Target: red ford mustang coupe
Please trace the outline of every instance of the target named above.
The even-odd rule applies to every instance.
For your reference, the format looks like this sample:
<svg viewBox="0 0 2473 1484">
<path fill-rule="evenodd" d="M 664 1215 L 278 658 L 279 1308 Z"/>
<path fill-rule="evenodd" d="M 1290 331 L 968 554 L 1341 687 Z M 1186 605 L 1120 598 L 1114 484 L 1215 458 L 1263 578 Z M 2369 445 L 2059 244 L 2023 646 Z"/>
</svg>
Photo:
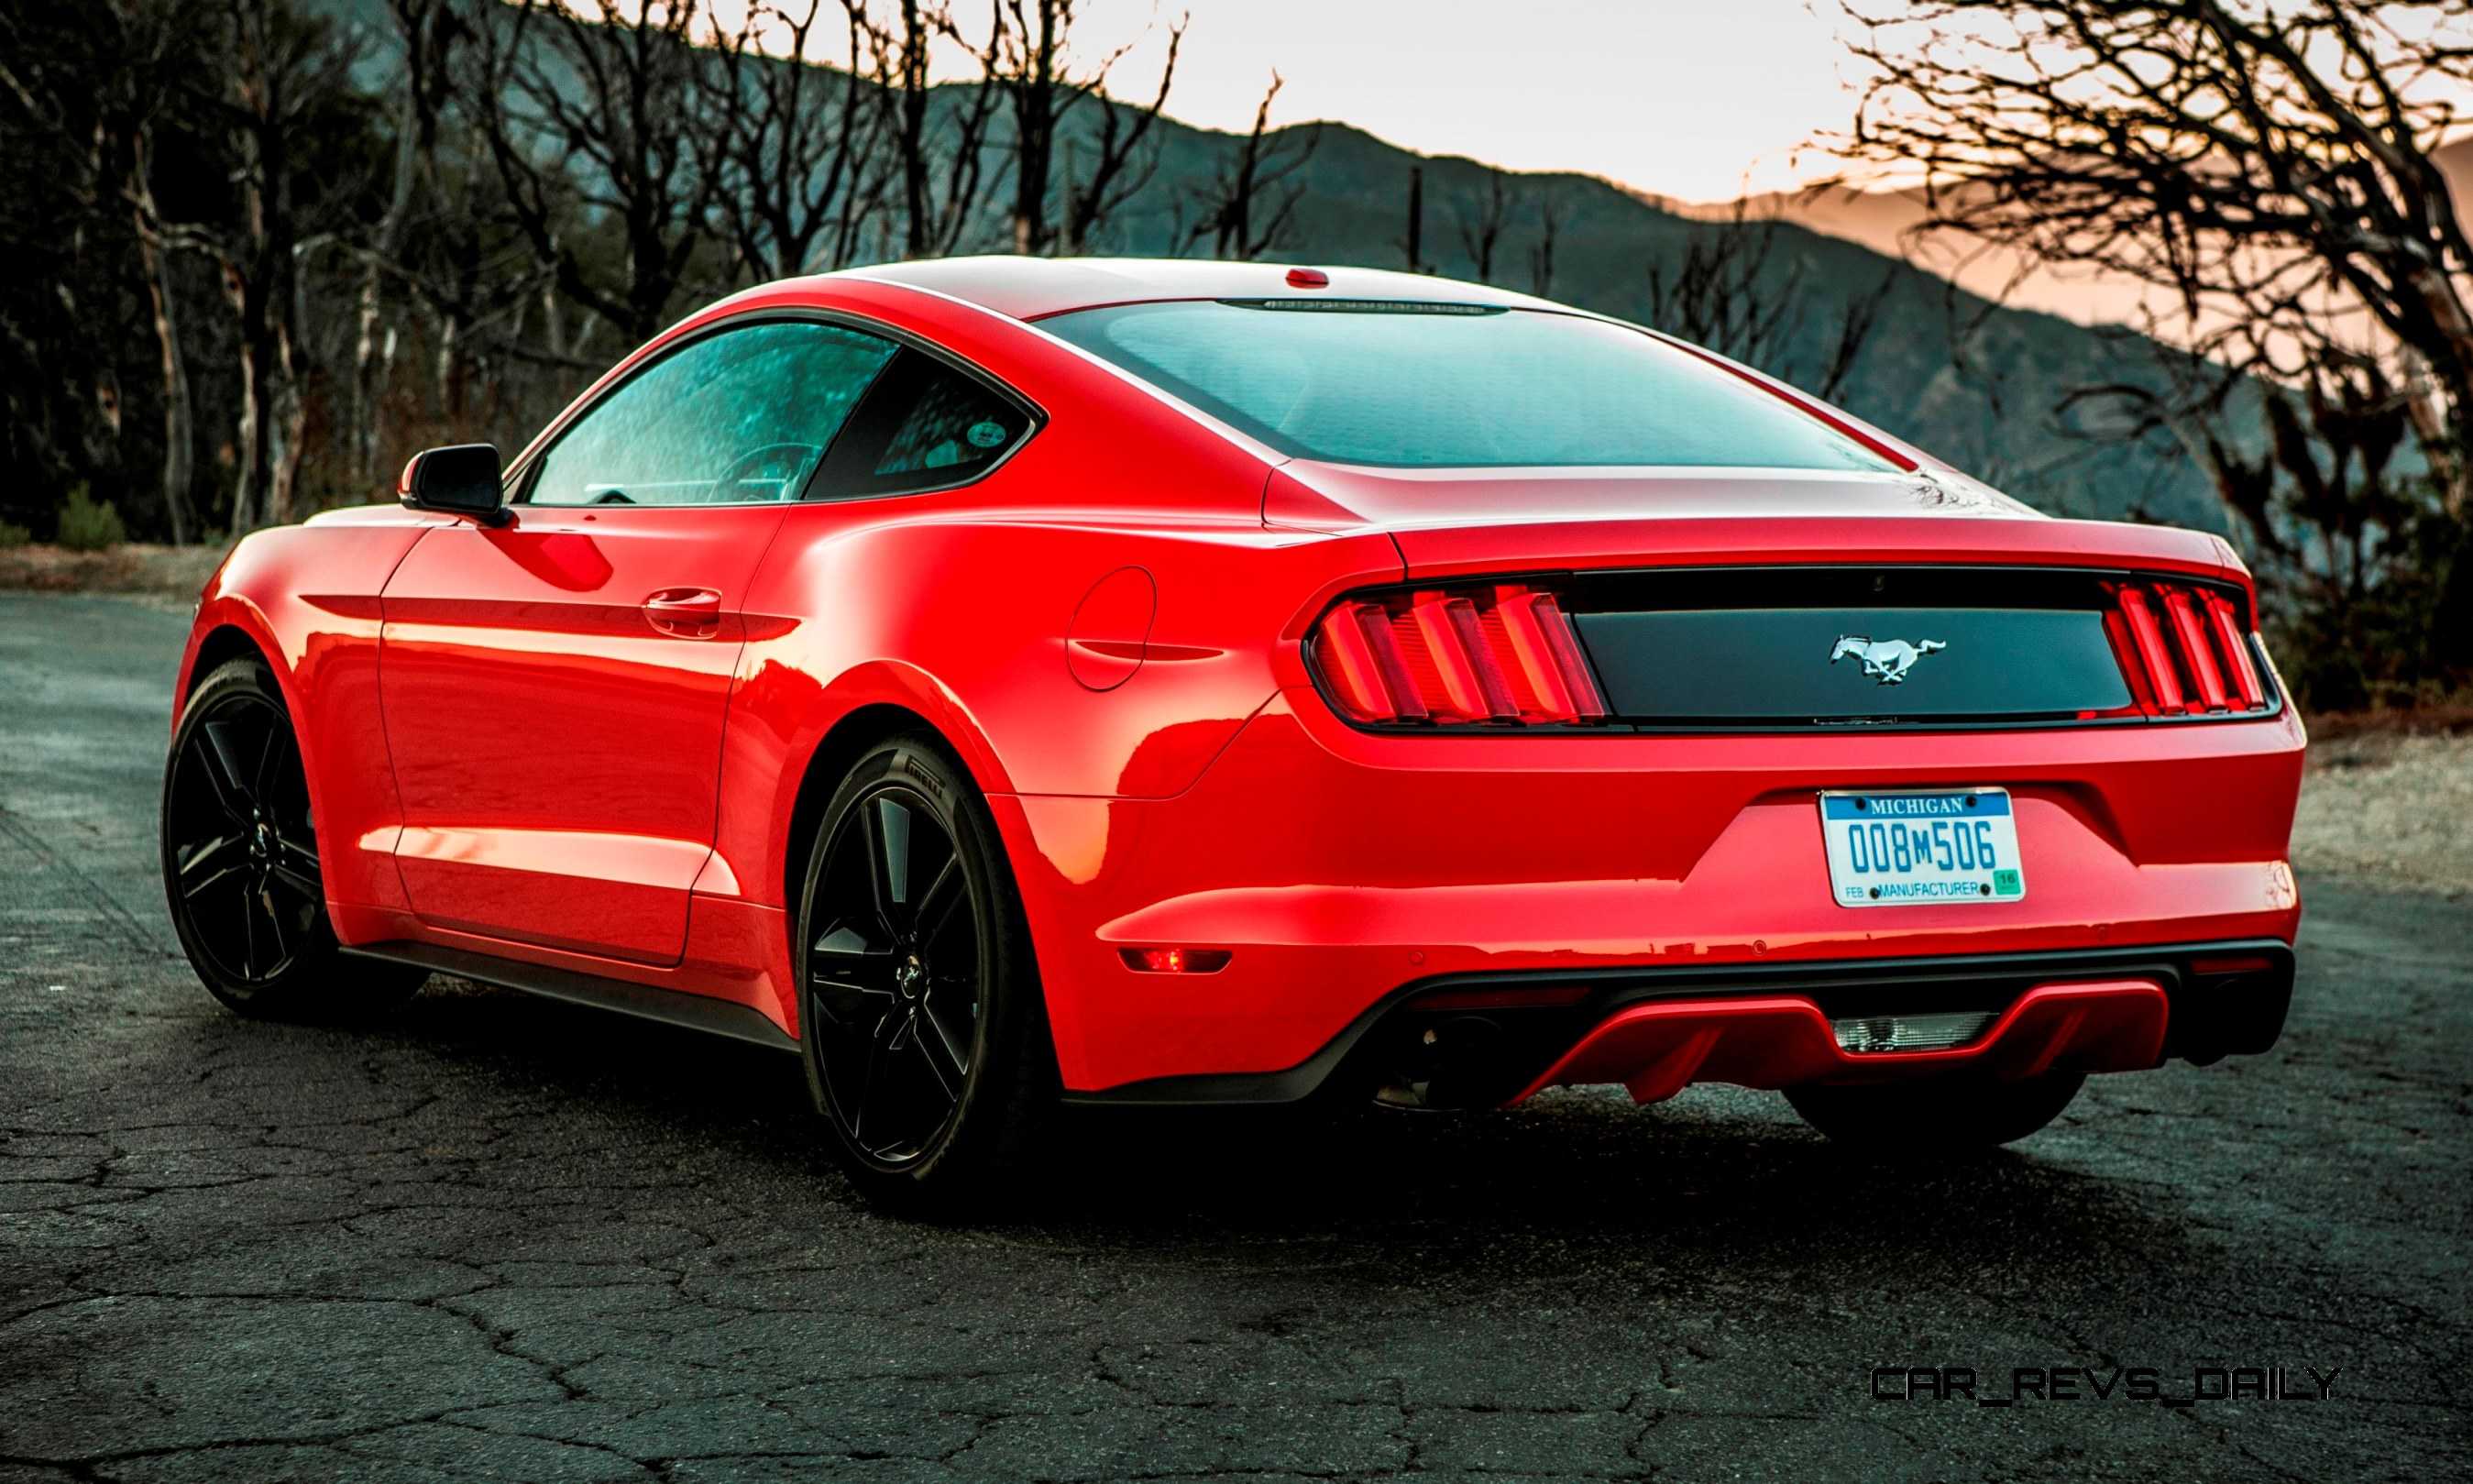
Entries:
<svg viewBox="0 0 2473 1484">
<path fill-rule="evenodd" d="M 162 810 L 162 860 L 178 933 L 208 988 L 244 1014 L 327 1015 L 384 1006 L 442 971 L 746 1039 L 797 1054 L 855 1180 L 882 1197 L 964 1200 L 998 1183 L 1055 1104 L 1286 1103 L 1328 1093 L 1427 1106 L 1509 1105 L 1558 1084 L 1621 1083 L 1645 1103 L 1703 1080 L 1776 1089 L 1832 1137 L 1937 1146 L 2013 1140 L 2053 1120 L 2089 1074 L 2266 1050 L 2286 1017 L 2299 904 L 2286 858 L 2305 737 L 2255 634 L 2252 584 L 2222 539 L 2179 530 L 2044 518 L 1903 443 L 1752 371 L 1654 332 L 1531 298 L 1426 276 L 1231 264 L 953 259 L 785 281 L 719 302 L 630 355 L 506 464 L 481 444 L 416 457 L 394 505 L 337 512 L 244 540 L 204 590 L 182 668 Z"/>
</svg>

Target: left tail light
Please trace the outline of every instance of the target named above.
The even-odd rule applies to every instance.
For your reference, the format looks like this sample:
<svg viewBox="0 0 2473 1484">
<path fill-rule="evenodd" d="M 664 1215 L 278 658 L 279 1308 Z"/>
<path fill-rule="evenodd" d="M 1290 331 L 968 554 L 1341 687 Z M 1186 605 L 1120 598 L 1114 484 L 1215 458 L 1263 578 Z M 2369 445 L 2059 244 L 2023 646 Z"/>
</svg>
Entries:
<svg viewBox="0 0 2473 1484">
<path fill-rule="evenodd" d="M 1608 709 L 1569 618 L 1554 593 L 1525 585 L 1490 585 L 1355 597 L 1340 602 L 1315 626 L 1308 656 L 1328 695 L 1345 716 L 1361 723 L 1514 726 L 1575 726 L 1605 721 Z"/>
</svg>

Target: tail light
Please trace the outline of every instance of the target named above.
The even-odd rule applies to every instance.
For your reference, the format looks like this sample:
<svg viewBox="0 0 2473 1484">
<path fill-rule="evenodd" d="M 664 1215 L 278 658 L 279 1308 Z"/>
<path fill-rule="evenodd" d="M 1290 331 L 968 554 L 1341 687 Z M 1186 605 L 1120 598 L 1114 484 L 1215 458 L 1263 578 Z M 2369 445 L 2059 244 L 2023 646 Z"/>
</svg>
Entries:
<svg viewBox="0 0 2473 1484">
<path fill-rule="evenodd" d="M 2140 711 L 2151 716 L 2200 715 L 2265 709 L 2269 705 L 2233 599 L 2213 588 L 2165 582 L 2112 584 L 2114 606 L 2104 620 Z"/>
<path fill-rule="evenodd" d="M 1585 725 L 1606 719 L 1607 707 L 1571 623 L 1554 594 L 1523 585 L 1496 585 L 1477 587 L 1437 589 L 1343 601 L 1317 624 L 1309 656 L 1341 712 L 1359 722 L 1523 726 Z"/>
</svg>

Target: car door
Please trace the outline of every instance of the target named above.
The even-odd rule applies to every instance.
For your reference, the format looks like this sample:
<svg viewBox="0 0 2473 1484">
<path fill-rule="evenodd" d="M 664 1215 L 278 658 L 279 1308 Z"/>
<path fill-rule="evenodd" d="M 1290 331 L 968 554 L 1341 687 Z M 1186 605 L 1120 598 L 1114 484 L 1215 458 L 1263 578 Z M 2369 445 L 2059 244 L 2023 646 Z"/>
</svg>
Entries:
<svg viewBox="0 0 2473 1484">
<path fill-rule="evenodd" d="M 461 522 L 428 532 L 385 586 L 379 690 L 404 818 L 396 854 L 414 911 L 425 924 L 468 934 L 657 965 L 677 963 L 684 952 L 690 888 L 713 849 L 723 723 L 743 635 L 739 614 L 746 587 L 787 510 L 805 491 L 850 412 L 896 350 L 887 341 L 808 319 L 730 323 L 666 351 L 575 416 L 540 456 L 510 471 L 514 519 L 502 528 Z"/>
</svg>

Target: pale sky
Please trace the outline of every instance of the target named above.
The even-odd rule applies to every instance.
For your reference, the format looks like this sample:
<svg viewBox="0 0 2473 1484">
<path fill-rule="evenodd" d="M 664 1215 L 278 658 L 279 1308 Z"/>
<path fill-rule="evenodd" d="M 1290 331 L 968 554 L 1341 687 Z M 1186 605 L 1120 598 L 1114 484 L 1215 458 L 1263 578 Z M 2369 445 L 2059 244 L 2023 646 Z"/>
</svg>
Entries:
<svg viewBox="0 0 2473 1484">
<path fill-rule="evenodd" d="M 1785 188 L 1831 172 L 1831 161 L 1795 151 L 1814 132 L 1845 126 L 1855 103 L 1843 81 L 1852 70 L 1835 37 L 1845 21 L 1835 0 L 1091 0 L 1076 37 L 1102 48 L 1189 10 L 1192 19 L 1167 111 L 1206 128 L 1245 129 L 1274 67 L 1286 79 L 1273 123 L 1341 120 L 1420 153 L 1464 155 L 1522 171 L 1569 170 L 1603 176 L 1649 192 L 1690 200 L 1727 200 L 1744 192 Z M 1118 96 L 1145 96 L 1156 81 L 1156 40 L 1126 61 Z"/>
</svg>

